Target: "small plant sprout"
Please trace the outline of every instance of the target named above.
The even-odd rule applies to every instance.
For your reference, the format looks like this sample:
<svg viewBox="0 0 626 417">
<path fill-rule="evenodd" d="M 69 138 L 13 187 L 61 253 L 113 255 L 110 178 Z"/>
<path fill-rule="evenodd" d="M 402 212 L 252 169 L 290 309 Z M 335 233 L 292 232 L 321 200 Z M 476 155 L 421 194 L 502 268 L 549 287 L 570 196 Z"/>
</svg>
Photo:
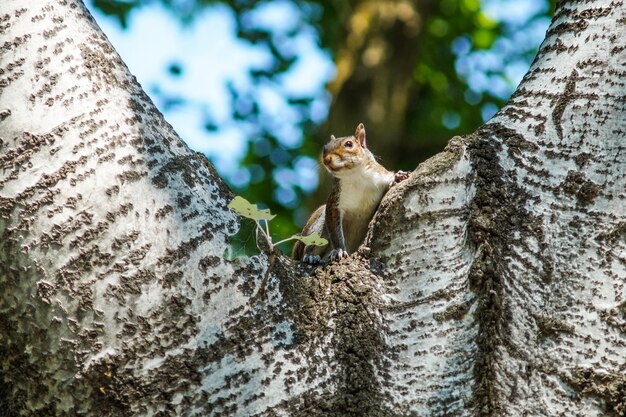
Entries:
<svg viewBox="0 0 626 417">
<path fill-rule="evenodd" d="M 324 246 L 329 242 L 316 233 L 305 236 L 297 234 L 274 243 L 272 241 L 269 230 L 269 222 L 276 216 L 272 214 L 269 209 L 259 209 L 256 205 L 251 203 L 242 197 L 236 196 L 228 205 L 229 208 L 241 216 L 255 221 L 258 231 L 264 235 L 270 247 L 271 253 L 278 245 L 291 240 L 298 240 L 307 245 Z M 264 221 L 264 226 L 263 228 L 260 221 Z"/>
</svg>

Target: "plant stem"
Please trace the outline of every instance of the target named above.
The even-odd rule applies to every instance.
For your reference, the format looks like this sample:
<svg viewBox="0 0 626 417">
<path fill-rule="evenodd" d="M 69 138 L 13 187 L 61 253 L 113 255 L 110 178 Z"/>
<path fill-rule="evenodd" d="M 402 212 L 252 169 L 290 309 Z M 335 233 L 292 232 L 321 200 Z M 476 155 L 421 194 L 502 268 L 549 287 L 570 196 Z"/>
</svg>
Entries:
<svg viewBox="0 0 626 417">
<path fill-rule="evenodd" d="M 261 225 L 259 220 L 255 220 L 256 225 L 258 230 L 264 237 L 266 242 L 269 246 L 269 250 L 271 253 L 274 249 L 274 246 L 276 246 L 272 244 L 271 238 L 266 230 L 267 230 L 267 223 L 266 225 L 266 229 L 264 229 Z"/>
<path fill-rule="evenodd" d="M 257 226 L 257 228 L 262 234 L 264 236 L 269 240 L 269 237 L 264 229 L 257 220 L 256 222 Z"/>
<path fill-rule="evenodd" d="M 265 293 L 267 282 L 269 278 L 270 273 L 274 265 L 277 255 L 276 251 L 272 250 L 269 255 L 269 264 L 266 271 L 256 295 L 252 299 L 257 299 L 265 295 Z"/>
<path fill-rule="evenodd" d="M 297 237 L 295 236 L 291 236 L 291 237 L 281 240 L 280 241 L 275 243 L 274 246 L 278 246 L 280 244 L 288 241 L 291 240 L 297 239 Z"/>
</svg>

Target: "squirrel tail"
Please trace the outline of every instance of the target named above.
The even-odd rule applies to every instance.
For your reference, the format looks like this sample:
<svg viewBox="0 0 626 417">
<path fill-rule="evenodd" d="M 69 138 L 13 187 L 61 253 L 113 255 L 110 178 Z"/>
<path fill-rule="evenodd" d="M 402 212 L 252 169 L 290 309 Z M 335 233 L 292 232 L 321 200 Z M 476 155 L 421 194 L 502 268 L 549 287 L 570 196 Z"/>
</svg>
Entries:
<svg viewBox="0 0 626 417">
<path fill-rule="evenodd" d="M 315 232 L 316 232 L 322 236 L 325 225 L 325 205 L 323 205 L 315 210 L 303 228 L 301 234 L 305 236 Z M 305 254 L 306 246 L 300 241 L 296 241 L 292 253 L 292 259 L 299 260 L 303 260 Z"/>
<path fill-rule="evenodd" d="M 304 256 L 304 252 L 305 246 L 301 241 L 296 241 L 295 245 L 294 245 L 291 257 L 295 260 L 302 260 Z"/>
</svg>

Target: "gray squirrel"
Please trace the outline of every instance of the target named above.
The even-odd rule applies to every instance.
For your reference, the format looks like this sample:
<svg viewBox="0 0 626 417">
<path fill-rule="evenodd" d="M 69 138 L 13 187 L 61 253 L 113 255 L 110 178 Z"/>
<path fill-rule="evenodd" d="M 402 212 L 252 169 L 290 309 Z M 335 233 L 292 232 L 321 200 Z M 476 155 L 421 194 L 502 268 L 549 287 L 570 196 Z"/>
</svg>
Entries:
<svg viewBox="0 0 626 417">
<path fill-rule="evenodd" d="M 357 249 L 362 242 L 367 232 L 367 227 L 384 195 L 390 187 L 408 178 L 409 174 L 403 171 L 391 172 L 378 163 L 366 145 L 366 131 L 362 123 L 357 126 L 354 136 L 350 136 L 337 138 L 331 134 L 331 139 L 323 148 L 322 163 L 334 178 L 331 192 L 325 204 L 314 211 L 302 230 L 302 236 L 316 232 L 330 243 L 324 246 L 306 246 L 300 241 L 296 242 L 292 255 L 294 259 L 313 264 L 320 263 L 327 255 L 332 262 L 346 257 Z"/>
</svg>

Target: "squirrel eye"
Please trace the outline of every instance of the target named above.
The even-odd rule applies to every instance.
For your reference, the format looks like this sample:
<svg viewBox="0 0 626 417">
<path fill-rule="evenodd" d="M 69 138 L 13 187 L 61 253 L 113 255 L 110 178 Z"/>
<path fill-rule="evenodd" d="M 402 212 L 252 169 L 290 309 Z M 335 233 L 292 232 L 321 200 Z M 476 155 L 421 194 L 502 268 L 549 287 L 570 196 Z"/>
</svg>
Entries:
<svg viewBox="0 0 626 417">
<path fill-rule="evenodd" d="M 353 146 L 353 142 L 351 141 L 346 141 L 344 144 L 344 146 L 348 148 L 352 148 Z"/>
</svg>

